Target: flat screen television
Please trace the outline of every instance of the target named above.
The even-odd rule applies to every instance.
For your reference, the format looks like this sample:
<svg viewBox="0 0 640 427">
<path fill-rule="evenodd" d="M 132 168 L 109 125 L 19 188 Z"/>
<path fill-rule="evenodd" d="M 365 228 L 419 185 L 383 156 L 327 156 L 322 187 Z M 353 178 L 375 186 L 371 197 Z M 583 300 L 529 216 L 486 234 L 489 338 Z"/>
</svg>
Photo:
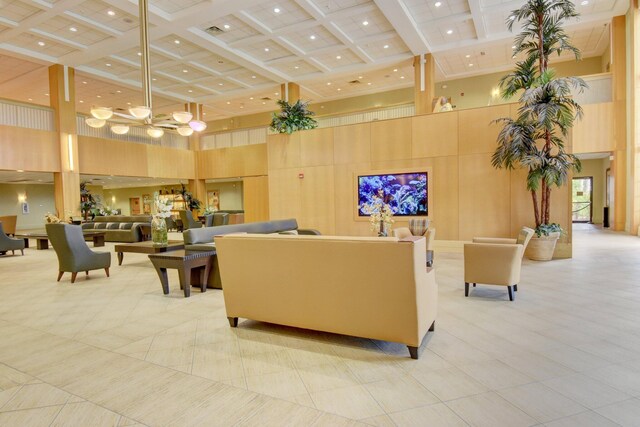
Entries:
<svg viewBox="0 0 640 427">
<path fill-rule="evenodd" d="M 412 172 L 405 173 L 366 175 L 358 176 L 358 215 L 362 217 L 369 216 L 362 208 L 363 204 L 371 203 L 381 190 L 390 197 L 389 206 L 390 204 L 394 216 L 428 216 L 428 197 L 427 188 L 428 172 Z"/>
</svg>

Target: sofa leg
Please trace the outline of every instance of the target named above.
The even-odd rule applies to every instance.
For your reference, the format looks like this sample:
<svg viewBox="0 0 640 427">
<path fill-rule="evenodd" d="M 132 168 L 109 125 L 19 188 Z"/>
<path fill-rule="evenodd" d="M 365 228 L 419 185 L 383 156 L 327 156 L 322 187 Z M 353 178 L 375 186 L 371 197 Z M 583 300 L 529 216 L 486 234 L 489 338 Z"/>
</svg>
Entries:
<svg viewBox="0 0 640 427">
<path fill-rule="evenodd" d="M 21 249 L 21 255 L 24 256 L 24 249 Z"/>
<path fill-rule="evenodd" d="M 416 360 L 419 359 L 419 347 L 409 346 L 407 346 L 409 351 L 410 355 L 411 358 Z"/>
<path fill-rule="evenodd" d="M 465 282 L 465 297 L 468 297 L 469 293 L 469 283 L 467 282 Z"/>
<path fill-rule="evenodd" d="M 435 330 L 435 321 L 434 321 L 428 330 L 432 332 L 433 331 Z"/>
<path fill-rule="evenodd" d="M 229 322 L 230 326 L 234 328 L 237 327 L 238 323 L 238 317 L 227 317 L 227 318 Z"/>
<path fill-rule="evenodd" d="M 63 271 L 59 271 L 58 278 L 57 276 L 57 281 L 58 283 L 61 279 L 64 273 Z"/>
<path fill-rule="evenodd" d="M 77 272 L 72 272 L 71 283 L 74 283 L 77 275 Z"/>
<path fill-rule="evenodd" d="M 473 287 L 475 288 L 476 287 L 476 283 L 473 283 Z"/>
<path fill-rule="evenodd" d="M 109 277 L 110 277 L 109 272 L 109 268 L 107 268 L 109 267 L 105 268 L 106 276 Z"/>
<path fill-rule="evenodd" d="M 519 285 L 515 284 L 513 287 L 515 292 L 519 291 L 518 290 L 518 287 L 517 286 Z"/>
<path fill-rule="evenodd" d="M 89 271 L 85 271 L 87 277 L 89 275 Z"/>
<path fill-rule="evenodd" d="M 508 290 L 509 300 L 512 301 L 514 300 L 513 292 L 513 288 L 512 286 L 508 286 Z"/>
</svg>

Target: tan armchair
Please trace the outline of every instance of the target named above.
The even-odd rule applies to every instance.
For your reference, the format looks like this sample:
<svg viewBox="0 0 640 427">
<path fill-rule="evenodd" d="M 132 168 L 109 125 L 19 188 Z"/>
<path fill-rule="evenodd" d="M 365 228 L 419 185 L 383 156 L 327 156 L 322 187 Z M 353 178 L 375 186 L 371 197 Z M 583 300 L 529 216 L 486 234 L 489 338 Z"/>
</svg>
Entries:
<svg viewBox="0 0 640 427">
<path fill-rule="evenodd" d="M 427 261 L 426 265 L 429 267 L 433 267 L 433 250 L 435 234 L 436 231 L 435 228 L 429 228 L 424 235 L 426 239 Z M 393 236 L 402 239 L 413 236 L 413 235 L 409 227 L 398 227 L 393 229 Z"/>
<path fill-rule="evenodd" d="M 469 296 L 469 283 L 475 287 L 479 283 L 503 286 L 507 286 L 510 301 L 514 300 L 514 293 L 520 280 L 522 258 L 527 245 L 535 232 L 531 228 L 523 227 L 519 234 L 517 239 L 489 238 L 474 238 L 472 243 L 464 244 L 464 265 L 465 297 Z"/>
</svg>

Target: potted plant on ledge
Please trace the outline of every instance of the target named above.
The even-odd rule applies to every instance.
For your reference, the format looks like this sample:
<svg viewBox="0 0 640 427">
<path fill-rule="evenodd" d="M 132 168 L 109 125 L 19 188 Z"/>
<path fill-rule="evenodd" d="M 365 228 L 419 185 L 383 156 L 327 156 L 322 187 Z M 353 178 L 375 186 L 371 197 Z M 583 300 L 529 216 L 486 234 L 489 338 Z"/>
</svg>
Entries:
<svg viewBox="0 0 640 427">
<path fill-rule="evenodd" d="M 282 110 L 278 113 L 273 113 L 272 121 L 269 128 L 275 132 L 291 134 L 296 131 L 313 129 L 317 127 L 317 121 L 312 117 L 315 113 L 308 109 L 309 102 L 304 102 L 300 100 L 297 101 L 293 104 L 289 104 L 287 101 L 281 100 L 276 101 Z"/>
<path fill-rule="evenodd" d="M 527 169 L 526 187 L 531 194 L 537 233 L 529 244 L 527 253 L 530 259 L 550 260 L 562 230 L 559 224 L 550 222 L 551 194 L 552 188 L 566 186 L 571 170 L 581 170 L 580 161 L 572 154 L 566 152 L 565 141 L 576 119 L 582 117 L 582 108 L 572 97 L 572 90 L 581 91 L 588 86 L 582 79 L 575 77 L 556 78 L 554 70 L 549 67 L 549 56 L 570 52 L 579 61 L 581 52 L 571 44 L 562 26 L 565 21 L 577 17 L 573 3 L 567 0 L 528 0 L 521 8 L 513 11 L 507 22 L 510 31 L 515 23 L 522 21 L 522 31 L 515 39 L 514 56 L 523 52 L 526 58 L 517 62 L 514 70 L 499 81 L 503 96 L 506 100 L 520 93 L 518 114 L 516 118 L 500 118 L 495 121 L 503 125 L 497 140 L 498 145 L 492 157 L 492 165 L 496 168 L 513 169 L 518 166 Z"/>
</svg>

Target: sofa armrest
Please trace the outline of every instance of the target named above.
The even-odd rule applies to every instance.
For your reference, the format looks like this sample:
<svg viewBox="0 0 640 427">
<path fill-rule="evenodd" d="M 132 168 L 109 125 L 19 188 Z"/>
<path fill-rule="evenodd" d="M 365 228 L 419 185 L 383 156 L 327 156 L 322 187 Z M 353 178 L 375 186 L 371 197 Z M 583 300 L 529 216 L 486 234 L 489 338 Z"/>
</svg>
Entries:
<svg viewBox="0 0 640 427">
<path fill-rule="evenodd" d="M 516 239 L 508 238 L 493 238 L 479 237 L 475 237 L 477 238 L 473 238 L 473 243 L 480 243 L 501 244 L 516 244 L 517 240 Z"/>
<path fill-rule="evenodd" d="M 509 286 L 516 284 L 520 281 L 520 275 L 523 246 L 518 244 L 469 243 L 464 245 L 464 281 L 468 283 L 479 283 Z"/>
<path fill-rule="evenodd" d="M 298 229 L 297 231 L 299 235 L 321 235 L 321 234 L 318 230 L 314 229 Z"/>
<path fill-rule="evenodd" d="M 149 225 L 149 223 L 139 222 L 134 222 L 130 230 L 132 234 L 133 240 L 134 242 L 138 242 L 142 241 L 142 235 L 140 227 L 142 225 Z"/>
</svg>

